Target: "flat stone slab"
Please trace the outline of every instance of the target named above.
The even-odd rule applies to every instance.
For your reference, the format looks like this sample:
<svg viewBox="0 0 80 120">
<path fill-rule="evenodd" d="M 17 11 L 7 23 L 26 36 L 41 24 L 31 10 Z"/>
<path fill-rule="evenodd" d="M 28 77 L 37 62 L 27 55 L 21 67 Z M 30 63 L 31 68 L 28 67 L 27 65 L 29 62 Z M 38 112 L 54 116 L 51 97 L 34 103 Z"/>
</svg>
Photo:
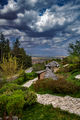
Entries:
<svg viewBox="0 0 80 120">
<path fill-rule="evenodd" d="M 33 68 L 31 67 L 29 68 L 26 70 L 25 69 L 25 73 L 31 73 L 33 70 Z"/>
<path fill-rule="evenodd" d="M 38 80 L 38 78 L 36 78 L 27 82 L 22 86 L 27 87 L 29 88 L 32 84 Z"/>
<path fill-rule="evenodd" d="M 79 75 L 75 76 L 76 79 L 80 79 L 80 73 Z"/>
<path fill-rule="evenodd" d="M 72 113 L 79 115 L 80 115 L 80 98 L 74 98 L 69 96 L 63 97 L 55 96 L 48 94 L 43 95 L 37 94 L 37 101 L 41 104 L 46 105 L 53 104 L 51 105 L 55 108 L 60 108 L 61 109 L 69 112 Z"/>
</svg>

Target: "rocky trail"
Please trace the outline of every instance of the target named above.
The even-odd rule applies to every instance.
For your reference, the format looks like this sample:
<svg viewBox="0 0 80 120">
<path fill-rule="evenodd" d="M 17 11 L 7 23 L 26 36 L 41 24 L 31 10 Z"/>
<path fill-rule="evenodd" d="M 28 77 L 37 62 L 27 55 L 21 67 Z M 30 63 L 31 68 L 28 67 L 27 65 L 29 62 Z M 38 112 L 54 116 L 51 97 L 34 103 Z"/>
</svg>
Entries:
<svg viewBox="0 0 80 120">
<path fill-rule="evenodd" d="M 37 94 L 37 102 L 41 104 L 46 105 L 53 104 L 51 105 L 55 108 L 60 108 L 62 110 L 69 111 L 67 112 L 73 113 L 79 115 L 80 115 L 80 98 L 75 98 L 68 96 L 63 97 L 59 96 L 56 96 L 48 94 L 42 94 L 44 95 Z M 30 81 L 25 83 L 23 86 L 25 87 L 29 87 L 35 82 L 39 79 L 38 78 L 34 78 L 36 79 L 30 80 Z"/>
</svg>

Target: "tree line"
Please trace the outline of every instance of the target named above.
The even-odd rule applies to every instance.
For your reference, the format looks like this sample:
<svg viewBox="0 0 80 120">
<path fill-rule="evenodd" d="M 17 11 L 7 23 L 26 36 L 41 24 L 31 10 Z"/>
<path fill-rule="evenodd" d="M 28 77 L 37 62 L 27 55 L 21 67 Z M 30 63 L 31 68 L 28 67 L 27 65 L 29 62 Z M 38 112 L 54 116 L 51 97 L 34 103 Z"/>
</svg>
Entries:
<svg viewBox="0 0 80 120">
<path fill-rule="evenodd" d="M 19 68 L 20 67 L 22 66 L 24 70 L 25 69 L 32 66 L 32 61 L 31 56 L 27 55 L 23 47 L 22 49 L 20 46 L 19 38 L 18 40 L 17 38 L 13 44 L 13 45 L 12 49 L 10 45 L 10 40 L 5 38 L 4 34 L 0 33 L 0 62 L 1 64 L 3 62 L 3 58 L 7 59 L 7 62 L 10 56 L 12 57 L 16 57 L 17 63 Z"/>
</svg>

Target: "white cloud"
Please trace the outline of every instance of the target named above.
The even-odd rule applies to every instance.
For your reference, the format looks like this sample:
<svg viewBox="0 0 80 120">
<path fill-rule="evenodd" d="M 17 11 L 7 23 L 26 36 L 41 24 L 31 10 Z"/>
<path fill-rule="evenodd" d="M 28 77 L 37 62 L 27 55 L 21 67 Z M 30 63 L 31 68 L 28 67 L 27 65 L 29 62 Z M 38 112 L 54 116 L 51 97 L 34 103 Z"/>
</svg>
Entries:
<svg viewBox="0 0 80 120">
<path fill-rule="evenodd" d="M 0 10 L 1 15 L 2 14 L 5 14 L 9 12 L 18 10 L 18 8 L 17 3 L 13 0 L 8 0 L 8 4 L 4 6 L 4 8 Z"/>
<path fill-rule="evenodd" d="M 34 25 L 31 26 L 32 29 L 38 31 L 39 32 L 43 32 L 53 28 L 54 29 L 60 26 L 65 26 L 66 24 L 70 24 L 71 23 L 78 17 L 80 13 L 73 10 L 78 9 L 80 8 L 80 6 L 72 6 L 72 4 L 70 4 L 68 5 L 62 6 L 62 7 L 55 5 L 51 8 L 46 10 L 42 16 L 38 16 L 38 18 Z"/>
<path fill-rule="evenodd" d="M 62 25 L 64 24 L 65 20 L 65 18 L 61 16 L 60 18 L 56 16 L 53 12 L 50 12 L 49 10 L 45 10 L 47 11 L 42 15 L 44 16 L 39 16 L 37 20 L 37 21 L 34 26 L 31 27 L 34 29 L 35 29 L 40 32 L 47 31 L 47 30 L 52 28 L 56 26 L 57 24 Z"/>
<path fill-rule="evenodd" d="M 27 10 L 26 9 L 24 13 L 18 13 L 17 15 L 17 19 L 14 20 L 15 23 L 19 25 L 23 25 L 24 24 L 26 26 L 30 26 L 30 27 L 36 22 L 38 14 L 36 11 L 32 10 L 29 11 Z"/>
<path fill-rule="evenodd" d="M 1 32 L 7 37 L 12 37 L 10 36 L 15 37 L 17 37 L 15 38 L 22 36 L 26 36 L 26 33 L 24 32 L 19 31 L 18 29 L 11 28 L 9 29 L 1 29 L 1 31 L 0 32 Z"/>
</svg>

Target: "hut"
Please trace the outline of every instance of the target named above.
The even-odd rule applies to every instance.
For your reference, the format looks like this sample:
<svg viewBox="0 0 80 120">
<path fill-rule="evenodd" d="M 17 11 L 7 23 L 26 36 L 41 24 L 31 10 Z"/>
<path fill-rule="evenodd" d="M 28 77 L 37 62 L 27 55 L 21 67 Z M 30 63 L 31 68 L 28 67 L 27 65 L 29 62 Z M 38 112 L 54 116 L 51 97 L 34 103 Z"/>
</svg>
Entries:
<svg viewBox="0 0 80 120">
<path fill-rule="evenodd" d="M 38 74 L 38 80 L 43 79 L 44 79 L 45 73 L 46 75 L 46 70 L 42 70 L 42 71 L 35 72 Z"/>
<path fill-rule="evenodd" d="M 51 62 L 46 65 L 45 64 L 46 68 L 47 69 L 36 72 L 38 75 L 38 80 L 46 78 L 50 78 L 54 80 L 57 80 L 58 79 L 56 75 L 53 73 L 57 71 L 58 68 L 59 70 L 59 64 L 55 61 L 53 61 Z"/>
<path fill-rule="evenodd" d="M 37 72 L 38 76 L 38 80 L 45 79 L 46 78 L 50 78 L 54 80 L 57 80 L 57 76 L 53 73 L 51 69 L 47 68 L 46 69 L 46 70 L 39 71 Z"/>
</svg>

